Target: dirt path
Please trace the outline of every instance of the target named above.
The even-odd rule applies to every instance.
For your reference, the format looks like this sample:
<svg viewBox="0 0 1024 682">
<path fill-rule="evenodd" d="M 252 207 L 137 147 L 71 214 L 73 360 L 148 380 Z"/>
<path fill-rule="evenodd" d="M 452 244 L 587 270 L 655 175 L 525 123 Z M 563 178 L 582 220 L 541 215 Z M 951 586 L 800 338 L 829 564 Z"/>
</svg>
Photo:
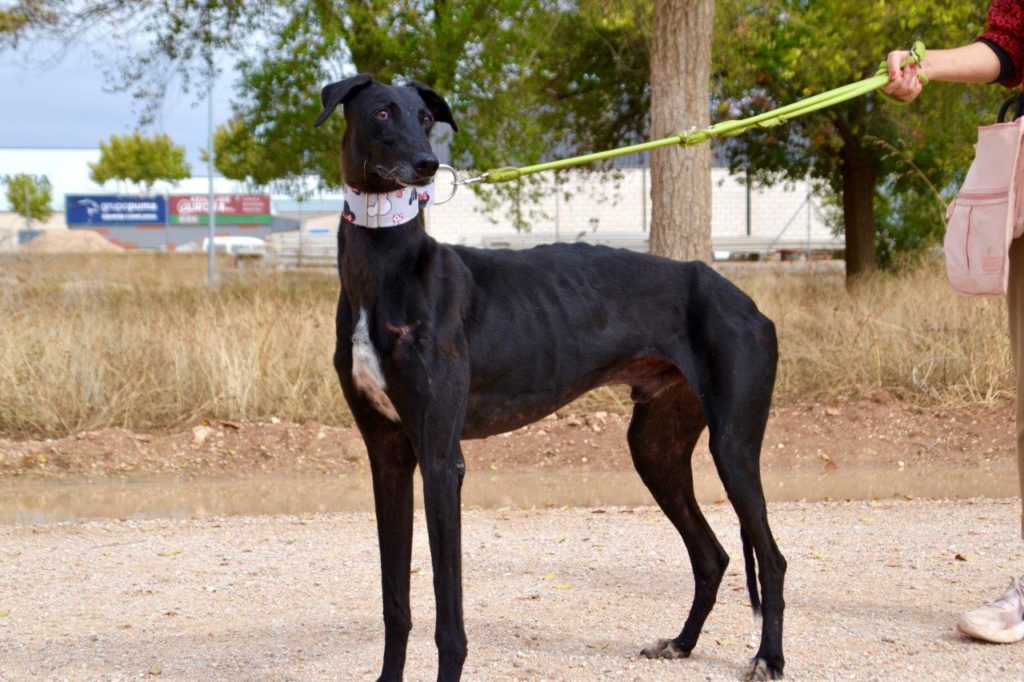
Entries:
<svg viewBox="0 0 1024 682">
<path fill-rule="evenodd" d="M 215 518 L 203 520 L 111 521 L 0 528 L 0 679 L 374 679 L 382 638 L 374 523 L 367 513 L 325 515 Z M 734 559 L 694 657 L 685 661 L 649 662 L 635 657 L 641 643 L 677 632 L 694 584 L 680 539 L 658 511 L 650 508 L 467 511 L 464 515 L 465 595 L 470 654 L 464 676 L 466 680 L 737 679 L 753 651 L 748 645 L 752 627 L 744 589 L 735 518 L 726 504 L 705 508 L 712 525 Z M 785 644 L 789 679 L 1021 679 L 1024 675 L 1024 646 L 981 645 L 962 640 L 952 629 L 957 614 L 1001 592 L 1005 576 L 1024 570 L 1024 546 L 1017 540 L 1019 512 L 1017 501 L 904 501 L 879 503 L 788 503 L 771 505 L 771 522 L 789 563 Z M 413 568 L 414 621 L 407 680 L 431 680 L 435 671 L 431 571 L 422 516 L 417 515 Z"/>
<path fill-rule="evenodd" d="M 85 432 L 57 440 L 0 439 L 0 484 L 30 480 L 123 478 L 164 476 L 183 477 L 274 475 L 335 477 L 367 470 L 365 450 L 357 429 L 308 424 L 219 421 L 175 433 L 147 434 L 118 429 Z M 761 464 L 766 469 L 842 472 L 845 468 L 866 465 L 896 469 L 926 463 L 968 467 L 995 461 L 1013 461 L 1013 414 L 1010 406 L 948 409 L 926 409 L 893 401 L 884 391 L 871 399 L 837 405 L 810 404 L 773 410 L 765 438 Z M 463 443 L 469 472 L 567 469 L 578 472 L 633 471 L 626 443 L 627 415 L 602 411 L 584 414 L 560 413 L 506 435 Z M 709 460 L 705 436 L 696 449 L 697 463 Z"/>
<path fill-rule="evenodd" d="M 316 424 L 221 422 L 169 434 L 143 434 L 117 429 L 83 433 L 57 440 L 0 440 L 0 522 L 40 523 L 87 518 L 181 518 L 216 515 L 365 511 L 373 510 L 365 449 L 357 430 Z M 892 498 L 1005 497 L 1017 494 L 1011 415 L 1008 407 L 949 410 L 927 410 L 890 401 L 884 397 L 836 406 L 810 405 L 776 410 L 770 422 L 761 461 L 766 494 L 773 501 Z M 615 412 L 558 415 L 512 433 L 464 444 L 468 469 L 463 500 L 467 508 L 647 505 L 654 503 L 633 470 L 626 444 L 627 418 Z M 706 434 L 694 455 L 694 478 L 699 501 L 709 503 L 725 498 L 707 447 Z"/>
</svg>

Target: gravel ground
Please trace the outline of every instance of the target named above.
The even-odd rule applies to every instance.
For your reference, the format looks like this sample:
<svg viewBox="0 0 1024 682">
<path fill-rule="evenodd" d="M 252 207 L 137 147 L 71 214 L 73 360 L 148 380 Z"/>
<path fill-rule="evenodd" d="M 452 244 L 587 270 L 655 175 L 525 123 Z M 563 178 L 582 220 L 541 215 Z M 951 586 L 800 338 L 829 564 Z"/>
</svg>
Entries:
<svg viewBox="0 0 1024 682">
<path fill-rule="evenodd" d="M 182 520 L 102 521 L 0 527 L 0 679 L 374 679 L 382 645 L 376 541 L 372 516 L 362 513 L 305 516 L 229 517 Z M 702 639 L 690 660 L 646 661 L 636 655 L 642 644 L 678 632 L 691 595 L 692 578 L 681 540 L 656 508 L 465 511 L 464 516 L 465 612 L 470 648 L 465 680 L 736 679 L 745 671 L 753 628 L 745 596 L 736 519 L 727 505 L 710 505 L 706 514 L 733 560 Z M 788 677 L 797 680 L 843 679 L 1024 679 L 1024 646 L 982 645 L 959 638 L 952 625 L 960 612 L 998 595 L 1010 574 L 1024 572 L 1024 545 L 1019 540 L 1019 502 L 1015 500 L 902 501 L 776 504 L 769 509 L 774 532 L 789 562 L 785 643 Z M 407 668 L 408 680 L 432 680 L 435 673 L 431 572 L 422 513 L 418 513 L 413 564 L 414 625 Z"/>
</svg>

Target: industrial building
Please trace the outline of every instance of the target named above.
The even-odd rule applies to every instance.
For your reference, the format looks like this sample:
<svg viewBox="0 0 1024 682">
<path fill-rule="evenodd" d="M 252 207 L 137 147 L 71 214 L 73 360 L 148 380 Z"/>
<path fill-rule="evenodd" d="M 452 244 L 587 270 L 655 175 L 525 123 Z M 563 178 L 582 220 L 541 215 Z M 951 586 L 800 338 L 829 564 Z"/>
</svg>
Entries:
<svg viewBox="0 0 1024 682">
<path fill-rule="evenodd" d="M 556 178 L 543 178 L 528 200 L 485 198 L 462 188 L 451 202 L 428 210 L 428 231 L 440 241 L 477 246 L 522 247 L 553 241 L 588 241 L 644 250 L 648 239 L 650 216 L 650 168 L 640 165 L 619 168 L 607 176 L 567 170 Z M 30 221 L 11 212 L 5 193 L 0 193 L 0 250 L 15 248 L 39 230 L 92 229 L 121 247 L 167 250 L 195 247 L 206 235 L 207 177 L 194 177 L 175 184 L 157 183 L 143 195 L 138 189 L 114 182 L 98 185 L 89 178 L 89 163 L 99 160 L 99 149 L 51 148 L 0 148 L 0 176 L 22 172 L 46 176 L 51 181 L 54 214 L 46 221 Z M 712 168 L 712 241 L 716 254 L 842 250 L 843 239 L 834 235 L 820 202 L 807 182 L 755 189 L 723 167 Z M 312 178 L 301 198 L 265 193 L 236 181 L 215 177 L 218 235 L 249 235 L 289 242 L 331 245 L 343 201 L 338 193 L 318 191 Z M 112 220 L 101 219 L 103 201 L 110 202 Z M 132 208 L 145 209 L 145 220 L 134 220 Z"/>
</svg>

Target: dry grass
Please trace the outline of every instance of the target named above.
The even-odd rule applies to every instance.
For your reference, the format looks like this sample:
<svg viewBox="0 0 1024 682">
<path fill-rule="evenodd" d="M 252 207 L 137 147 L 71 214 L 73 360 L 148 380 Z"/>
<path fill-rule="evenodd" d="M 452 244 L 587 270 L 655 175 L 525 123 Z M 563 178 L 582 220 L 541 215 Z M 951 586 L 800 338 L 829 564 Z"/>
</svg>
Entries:
<svg viewBox="0 0 1024 682">
<path fill-rule="evenodd" d="M 963 298 L 952 291 L 940 261 L 900 275 L 881 274 L 847 292 L 841 270 L 819 270 L 782 274 L 778 267 L 729 276 L 755 299 L 762 311 L 775 321 L 780 342 L 780 370 L 777 382 L 778 402 L 809 400 L 828 401 L 864 397 L 883 389 L 899 399 L 950 405 L 989 403 L 1013 399 L 1013 379 L 1004 298 Z"/>
<path fill-rule="evenodd" d="M 204 418 L 314 420 L 335 424 L 350 420 L 330 364 L 334 340 L 333 318 L 337 284 L 334 272 L 291 274 L 233 271 L 213 293 L 204 288 L 204 256 L 137 254 L 82 255 L 0 259 L 0 433 L 61 435 L 104 426 L 157 430 L 177 427 Z M 728 275 L 750 293 L 778 327 L 782 352 L 776 402 L 853 399 L 884 389 L 900 399 L 951 404 L 999 401 L 1011 397 L 1012 377 L 1002 300 L 966 300 L 953 295 L 939 268 L 927 268 L 908 275 L 879 277 L 848 295 L 836 270 L 795 274 L 774 266 L 728 271 Z M 580 408 L 628 411 L 627 393 L 605 387 L 581 399 Z"/>
<path fill-rule="evenodd" d="M 293 419 L 342 423 L 348 416 L 331 366 L 336 279 L 329 273 L 294 276 L 262 272 L 234 272 L 212 293 L 205 288 L 203 256 L 129 255 L 48 258 L 44 266 L 32 259 L 33 276 L 18 286 L 0 286 L 0 397 L 0 432 L 62 434 L 106 426 L 151 429 L 170 428 L 203 418 Z M 0 272 L 26 272 L 23 261 L 0 266 Z"/>
</svg>

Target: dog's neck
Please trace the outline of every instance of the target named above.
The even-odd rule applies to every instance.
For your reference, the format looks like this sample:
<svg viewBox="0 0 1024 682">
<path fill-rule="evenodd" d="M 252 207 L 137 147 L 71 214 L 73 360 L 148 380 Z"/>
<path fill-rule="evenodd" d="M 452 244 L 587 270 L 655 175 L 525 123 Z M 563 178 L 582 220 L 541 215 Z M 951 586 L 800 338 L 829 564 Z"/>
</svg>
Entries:
<svg viewBox="0 0 1024 682">
<path fill-rule="evenodd" d="M 385 192 L 366 192 L 345 183 L 345 201 L 338 238 L 339 242 L 339 272 L 346 295 L 354 306 L 372 309 L 382 297 L 393 297 L 395 289 L 408 280 L 408 274 L 415 271 L 436 247 L 436 242 L 427 235 L 421 209 L 420 195 L 429 194 L 423 206 L 433 202 L 433 184 L 421 187 L 407 187 Z M 381 200 L 392 202 L 390 211 L 380 212 Z M 398 211 L 396 205 L 399 201 L 404 211 Z M 411 206 L 408 202 L 410 196 L 416 197 Z M 396 221 L 395 216 L 400 212 L 403 217 Z M 378 208 L 373 212 L 369 208 L 372 204 Z"/>
<path fill-rule="evenodd" d="M 434 182 L 421 186 L 409 186 L 382 193 L 373 193 L 364 191 L 346 184 L 344 188 L 343 220 L 368 229 L 380 229 L 393 228 L 416 220 L 422 209 L 432 204 L 434 199 Z"/>
</svg>

